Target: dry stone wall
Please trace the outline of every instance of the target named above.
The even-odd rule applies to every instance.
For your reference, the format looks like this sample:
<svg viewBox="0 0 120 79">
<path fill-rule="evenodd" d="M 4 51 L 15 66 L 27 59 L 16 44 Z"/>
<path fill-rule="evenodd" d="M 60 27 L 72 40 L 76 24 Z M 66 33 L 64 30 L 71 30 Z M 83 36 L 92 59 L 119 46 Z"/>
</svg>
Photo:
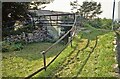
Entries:
<svg viewBox="0 0 120 79">
<path fill-rule="evenodd" d="M 8 42 L 15 42 L 24 41 L 29 43 L 32 42 L 36 42 L 45 41 L 49 41 L 53 40 L 53 37 L 48 33 L 46 28 L 38 28 L 38 29 L 33 31 L 32 33 L 28 33 L 24 32 L 20 35 L 13 35 L 15 36 L 12 35 L 8 37 L 8 36 L 3 40 L 6 40 Z"/>
</svg>

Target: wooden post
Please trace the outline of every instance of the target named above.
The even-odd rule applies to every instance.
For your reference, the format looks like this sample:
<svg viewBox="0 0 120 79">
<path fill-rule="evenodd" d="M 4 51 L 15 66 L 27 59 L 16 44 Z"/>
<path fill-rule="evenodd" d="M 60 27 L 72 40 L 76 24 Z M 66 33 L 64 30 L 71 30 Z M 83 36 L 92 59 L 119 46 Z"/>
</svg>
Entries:
<svg viewBox="0 0 120 79">
<path fill-rule="evenodd" d="M 71 47 L 73 47 L 72 42 L 72 36 L 71 39 Z"/>
<path fill-rule="evenodd" d="M 44 68 L 46 72 L 46 60 L 45 51 L 42 51 L 43 56 Z"/>
<path fill-rule="evenodd" d="M 72 36 L 73 38 L 72 34 L 73 34 L 71 30 L 70 34 L 71 40 L 71 47 L 73 47 L 72 42 L 73 39 Z"/>
</svg>

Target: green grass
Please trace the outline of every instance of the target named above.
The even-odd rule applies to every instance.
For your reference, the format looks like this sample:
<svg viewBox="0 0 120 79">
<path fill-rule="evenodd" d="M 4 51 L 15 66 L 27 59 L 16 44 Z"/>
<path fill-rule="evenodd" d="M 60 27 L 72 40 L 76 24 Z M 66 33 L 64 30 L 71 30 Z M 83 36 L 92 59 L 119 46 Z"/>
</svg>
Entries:
<svg viewBox="0 0 120 79">
<path fill-rule="evenodd" d="M 23 50 L 11 52 L 7 52 L 2 54 L 3 56 L 2 63 L 2 67 L 3 77 L 9 77 L 7 76 L 14 77 L 23 77 L 27 76 L 27 75 L 32 73 L 39 69 L 39 68 L 43 67 L 43 58 L 41 52 L 42 51 L 46 49 L 53 44 L 51 43 L 34 43 L 32 44 L 28 44 Z M 49 54 L 46 54 L 47 58 L 47 64 L 57 53 L 57 52 L 61 50 L 64 46 L 65 45 L 59 44 L 58 44 L 54 47 L 56 47 L 54 50 L 54 48 L 50 50 L 51 51 L 47 53 Z"/>
<path fill-rule="evenodd" d="M 79 76 L 86 77 L 114 77 L 115 75 L 115 74 L 113 66 L 116 62 L 114 59 L 115 55 L 115 52 L 113 50 L 113 46 L 112 42 L 114 39 L 114 33 L 112 32 L 108 33 L 107 33 L 98 37 L 99 39 L 98 43 L 94 51 L 91 55 L 89 59 L 83 69 L 81 73 L 81 74 L 77 75 Z"/>
<path fill-rule="evenodd" d="M 43 69 L 43 71 L 35 75 L 35 77 L 48 77 L 46 76 L 59 77 L 114 77 L 115 75 L 113 66 L 116 64 L 116 60 L 114 60 L 115 54 L 115 53 L 113 50 L 113 46 L 112 42 L 114 39 L 114 32 L 103 30 L 92 28 L 90 26 L 86 28 L 90 30 L 88 31 L 82 31 L 76 36 L 75 37 L 73 41 L 73 45 L 72 49 L 70 45 L 69 44 L 66 48 L 58 57 L 47 69 L 45 72 Z M 42 55 L 40 52 L 52 45 L 52 43 L 34 43 L 26 46 L 23 50 L 19 51 L 3 53 L 3 65 L 2 70 L 4 78 L 5 76 L 9 76 L 14 77 L 22 77 L 27 76 L 41 68 L 43 65 L 43 60 Z M 65 46 L 61 44 L 59 44 L 55 46 L 47 54 L 47 64 L 57 55 L 57 51 L 58 52 Z M 97 37 L 98 39 L 95 38 Z"/>
<path fill-rule="evenodd" d="M 73 47 L 72 49 L 70 43 L 66 48 L 59 56 L 47 69 L 46 71 L 43 71 L 37 74 L 36 76 L 39 77 L 39 76 L 44 77 L 51 76 L 51 73 L 57 69 L 58 69 L 61 64 L 63 64 L 63 63 L 66 59 L 67 56 L 71 55 L 71 54 L 74 50 L 74 49 L 77 45 L 77 40 L 80 40 L 78 38 L 74 38 L 73 43 L 72 41 L 73 45 Z"/>
<path fill-rule="evenodd" d="M 69 47 L 64 50 L 61 54 L 50 67 L 48 67 L 47 71 L 44 71 L 36 75 L 37 76 L 41 77 L 45 76 L 58 77 L 115 77 L 114 64 L 116 64 L 117 63 L 115 59 L 114 60 L 115 54 L 115 52 L 113 50 L 113 46 L 112 42 L 114 39 L 114 32 L 108 31 L 99 30 L 99 31 L 96 29 L 88 29 L 90 30 L 90 34 L 89 32 L 81 31 L 82 32 L 78 34 L 81 35 L 81 39 L 79 38 L 77 38 L 75 42 L 76 44 L 74 48 L 72 48 L 72 50 Z M 96 37 L 98 38 L 96 42 Z M 89 40 L 89 42 L 86 41 Z M 68 49 L 69 51 L 69 52 L 67 51 Z M 70 52 L 72 51 L 72 53 Z"/>
</svg>

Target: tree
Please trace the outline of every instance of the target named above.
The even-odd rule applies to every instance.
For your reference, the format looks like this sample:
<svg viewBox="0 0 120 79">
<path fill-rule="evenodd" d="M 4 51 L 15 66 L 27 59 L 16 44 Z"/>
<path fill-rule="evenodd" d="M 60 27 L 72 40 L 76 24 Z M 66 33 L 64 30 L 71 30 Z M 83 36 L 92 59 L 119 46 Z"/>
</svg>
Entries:
<svg viewBox="0 0 120 79">
<path fill-rule="evenodd" d="M 30 18 L 30 13 L 28 11 L 29 9 L 37 9 L 39 5 L 45 4 L 47 2 L 33 2 L 35 3 L 27 2 L 3 2 L 2 5 L 2 37 L 4 37 L 8 36 L 12 34 L 14 34 L 14 27 L 15 29 L 14 25 L 16 21 L 29 21 L 31 17 Z M 31 8 L 30 5 L 35 5 Z"/>
<path fill-rule="evenodd" d="M 10 2 L 6 2 L 2 3 L 2 30 L 3 34 L 2 32 L 3 36 L 5 36 L 10 35 L 14 30 L 13 24 L 14 25 L 16 20 L 23 20 L 24 18 L 28 18 L 27 14 L 28 14 L 27 10 L 28 8 L 28 4 L 30 3 L 24 3 Z"/>
<path fill-rule="evenodd" d="M 71 10 L 74 14 L 74 12 L 77 13 L 78 13 L 78 8 L 81 6 L 77 3 L 79 2 L 76 0 L 77 1 L 70 2 L 71 7 L 72 6 Z"/>
<path fill-rule="evenodd" d="M 81 16 L 87 19 L 92 19 L 96 17 L 98 17 L 96 16 L 102 13 L 101 8 L 101 4 L 96 2 L 90 1 L 92 2 L 84 1 L 82 5 L 80 6 L 77 1 L 73 1 L 75 2 L 71 2 L 70 5 L 72 6 L 72 10 L 77 9 L 76 13 L 80 14 Z"/>
</svg>

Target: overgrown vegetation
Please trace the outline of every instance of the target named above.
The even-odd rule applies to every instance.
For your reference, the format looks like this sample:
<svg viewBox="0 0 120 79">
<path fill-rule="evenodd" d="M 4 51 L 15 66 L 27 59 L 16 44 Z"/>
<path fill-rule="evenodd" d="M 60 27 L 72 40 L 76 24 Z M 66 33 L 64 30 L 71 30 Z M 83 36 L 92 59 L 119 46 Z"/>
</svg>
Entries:
<svg viewBox="0 0 120 79">
<path fill-rule="evenodd" d="M 23 49 L 24 45 L 22 42 L 7 42 L 3 41 L 2 44 L 2 52 L 4 53 L 5 52 L 14 51 L 18 51 L 22 49 Z"/>
</svg>

